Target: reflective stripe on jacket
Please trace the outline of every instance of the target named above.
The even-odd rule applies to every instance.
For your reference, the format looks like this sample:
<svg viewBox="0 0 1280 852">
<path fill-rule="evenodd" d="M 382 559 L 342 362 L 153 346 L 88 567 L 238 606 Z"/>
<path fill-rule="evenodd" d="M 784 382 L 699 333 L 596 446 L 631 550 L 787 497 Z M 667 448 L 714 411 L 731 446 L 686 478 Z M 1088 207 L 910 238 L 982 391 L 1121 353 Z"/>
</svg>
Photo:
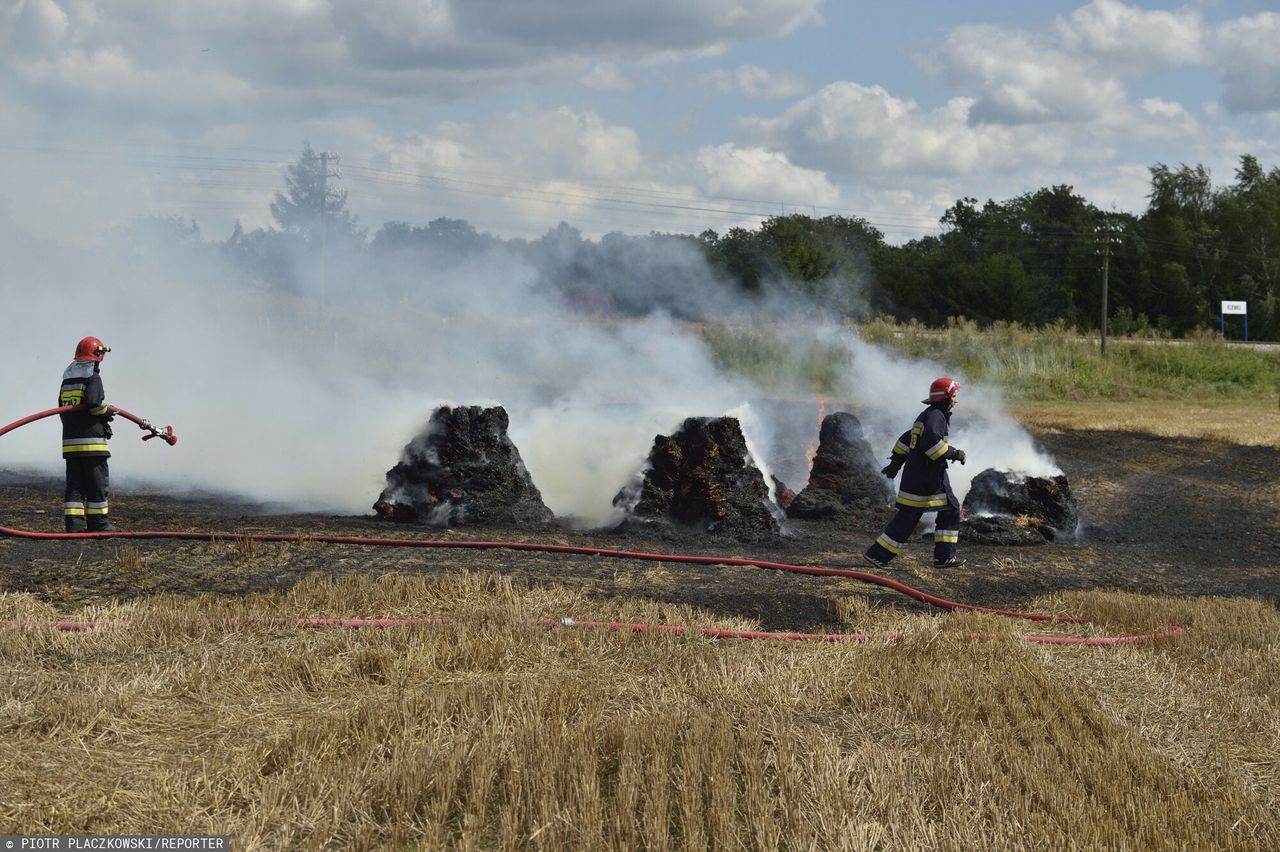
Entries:
<svg viewBox="0 0 1280 852">
<path fill-rule="evenodd" d="M 63 458 L 109 457 L 110 453 L 106 434 L 109 409 L 105 402 L 105 395 L 97 364 L 89 361 L 73 361 L 64 372 L 58 399 L 58 407 L 87 404 L 89 410 L 61 414 L 63 429 Z"/>
<path fill-rule="evenodd" d="M 959 509 L 959 503 L 951 489 L 947 472 L 947 459 L 950 448 L 948 440 L 950 412 L 944 410 L 944 403 L 929 406 L 917 418 L 910 430 L 902 434 L 893 447 L 892 458 L 896 463 L 905 460 L 896 503 L 901 506 L 930 510 L 948 507 Z"/>
</svg>

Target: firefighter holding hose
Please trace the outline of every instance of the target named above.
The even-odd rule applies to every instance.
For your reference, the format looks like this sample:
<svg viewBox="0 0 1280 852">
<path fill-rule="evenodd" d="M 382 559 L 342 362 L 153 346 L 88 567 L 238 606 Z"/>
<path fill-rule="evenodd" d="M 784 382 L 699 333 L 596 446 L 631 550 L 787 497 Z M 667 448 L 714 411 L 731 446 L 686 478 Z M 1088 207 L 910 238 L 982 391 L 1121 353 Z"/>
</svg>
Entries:
<svg viewBox="0 0 1280 852">
<path fill-rule="evenodd" d="M 62 450 L 66 466 L 64 506 L 66 532 L 103 532 L 116 530 L 109 520 L 108 490 L 109 486 L 108 459 L 110 455 L 108 441 L 112 436 L 111 421 L 115 415 L 107 404 L 99 369 L 104 356 L 111 349 L 98 338 L 90 336 L 82 339 L 76 347 L 74 359 L 64 372 L 58 399 L 59 407 L 85 405 L 87 409 L 61 413 L 63 432 Z"/>
<path fill-rule="evenodd" d="M 951 447 L 948 441 L 949 425 L 960 385 L 953 379 L 944 376 L 931 383 L 928 399 L 921 401 L 929 405 L 916 419 L 909 431 L 904 432 L 893 447 L 889 463 L 881 472 L 890 479 L 895 478 L 900 468 L 904 468 L 896 503 L 898 512 L 864 555 L 865 561 L 878 568 L 885 569 L 907 541 L 924 513 L 937 512 L 934 540 L 933 567 L 948 568 L 962 566 L 966 561 L 956 556 L 960 516 L 960 505 L 951 488 L 947 471 L 948 461 L 967 462 L 964 451 Z"/>
</svg>

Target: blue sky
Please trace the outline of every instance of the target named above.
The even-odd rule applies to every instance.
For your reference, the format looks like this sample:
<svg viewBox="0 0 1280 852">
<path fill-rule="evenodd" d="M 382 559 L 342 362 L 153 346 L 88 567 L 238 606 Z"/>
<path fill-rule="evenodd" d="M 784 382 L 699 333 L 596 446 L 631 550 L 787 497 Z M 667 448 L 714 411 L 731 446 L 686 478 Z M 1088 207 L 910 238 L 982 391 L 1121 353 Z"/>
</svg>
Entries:
<svg viewBox="0 0 1280 852">
<path fill-rule="evenodd" d="M 1241 154 L 1253 153 L 1269 167 L 1280 163 L 1280 6 L 1275 2 L 957 2 L 837 3 L 818 0 L 650 0 L 644 4 L 541 0 L 0 0 L 0 216 L 40 238 L 86 243 L 137 215 L 160 214 L 199 220 L 207 237 L 224 237 L 237 219 L 247 227 L 270 225 L 268 202 L 303 141 L 340 154 L 350 208 L 373 228 L 393 218 L 419 225 L 447 215 L 500 235 L 536 236 L 563 220 L 587 233 L 724 230 L 788 211 L 864 216 L 896 242 L 936 231 L 938 217 L 957 197 L 1004 198 L 1063 182 L 1101 206 L 1138 212 L 1145 203 L 1147 168 L 1156 162 L 1205 164 L 1225 184 Z"/>
</svg>

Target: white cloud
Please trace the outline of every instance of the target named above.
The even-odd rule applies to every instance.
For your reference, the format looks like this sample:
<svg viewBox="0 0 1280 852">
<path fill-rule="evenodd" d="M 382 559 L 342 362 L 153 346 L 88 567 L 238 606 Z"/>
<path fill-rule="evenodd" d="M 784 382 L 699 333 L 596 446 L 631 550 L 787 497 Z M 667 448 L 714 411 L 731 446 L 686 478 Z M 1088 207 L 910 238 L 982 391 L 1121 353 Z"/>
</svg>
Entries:
<svg viewBox="0 0 1280 852">
<path fill-rule="evenodd" d="M 1123 106 L 1126 94 L 1122 84 L 1085 58 L 1058 48 L 1048 41 L 1023 31 L 983 25 L 957 27 L 949 33 L 933 62 L 950 81 L 962 87 L 976 86 L 979 91 L 972 112 L 972 120 L 1008 124 L 1062 121 L 1089 121 Z"/>
<path fill-rule="evenodd" d="M 1157 97 L 1142 98 L 1135 104 L 1125 104 L 1112 113 L 1100 117 L 1093 125 L 1081 127 L 1081 131 L 1091 133 L 1100 144 L 1193 144 L 1203 135 L 1204 127 L 1200 120 L 1179 102 Z"/>
<path fill-rule="evenodd" d="M 586 71 L 581 80 L 583 86 L 590 90 L 606 92 L 629 92 L 632 88 L 632 83 L 621 71 L 615 63 L 602 62 L 594 65 Z"/>
<path fill-rule="evenodd" d="M 1041 186 L 1067 182 L 1141 204 L 1148 163 L 1194 161 L 1227 171 L 1245 150 L 1274 162 L 1280 110 L 1280 15 L 1268 12 L 1210 25 L 1204 2 L 1153 10 L 1115 0 L 1096 0 L 1033 28 L 966 25 L 943 34 L 929 62 L 956 90 L 947 102 L 913 100 L 909 88 L 877 86 L 879 70 L 811 92 L 805 80 L 787 71 L 739 63 L 699 78 L 687 59 L 727 53 L 739 42 L 780 37 L 815 20 L 820 0 L 655 0 L 646 4 L 484 0 L 0 0 L 0 113 L 12 152 L 0 173 L 11 207 L 27 206 L 48 233 L 83 231 L 142 212 L 199 215 L 213 236 L 239 216 L 247 225 L 270 224 L 266 203 L 279 184 L 280 167 L 243 168 L 235 158 L 287 161 L 303 138 L 342 154 L 352 209 L 374 228 L 391 217 L 419 223 L 442 215 L 469 219 L 479 228 L 528 237 L 565 218 L 587 232 L 722 229 L 757 207 L 851 205 L 902 238 L 932 220 L 958 196 L 1006 197 Z M 705 113 L 707 89 L 761 99 L 791 99 L 738 122 L 736 136 L 721 133 Z M 1189 65 L 1220 74 L 1225 88 L 1181 104 L 1181 92 L 1145 75 Z M 564 98 L 641 89 L 646 77 L 683 81 L 656 108 L 642 96 L 611 113 L 618 99 L 592 95 L 593 112 Z M 212 170 L 156 165 L 147 145 L 172 152 L 176 138 L 223 162 Z M 481 96 L 515 91 L 525 108 L 487 115 Z M 471 120 L 441 121 L 431 110 L 454 96 L 465 105 L 446 114 Z M 647 73 L 655 63 L 679 62 L 672 75 Z"/>
<path fill-rule="evenodd" d="M 604 122 L 598 115 L 562 108 L 533 114 L 501 113 L 470 123 L 442 123 L 424 131 L 395 138 L 383 134 L 362 143 L 352 138 L 352 147 L 374 148 L 391 177 L 412 182 L 415 175 L 429 188 L 433 214 L 471 219 L 478 228 L 537 236 L 556 221 L 567 220 L 589 233 L 603 233 L 624 222 L 639 230 L 695 231 L 754 223 L 759 216 L 779 211 L 782 204 L 837 205 L 841 192 L 824 173 L 792 164 L 784 154 L 760 148 L 721 144 L 655 161 L 643 155 L 637 130 Z M 362 197 L 396 190 L 394 183 L 360 184 Z M 347 169 L 348 179 L 363 180 L 360 169 Z M 484 213 L 473 212 L 482 203 Z M 421 213 L 404 218 L 422 219 Z"/>
<path fill-rule="evenodd" d="M 1058 18 L 1055 27 L 1063 49 L 1070 54 L 1091 57 L 1115 72 L 1134 74 L 1170 66 L 1199 63 L 1206 60 L 1204 21 L 1199 12 L 1190 5 L 1173 11 L 1144 9 L 1114 0 L 1095 0 L 1072 13 L 1069 18 Z"/>
<path fill-rule="evenodd" d="M 455 17 L 448 0 L 418 0 L 414 3 L 406 3 L 401 0 L 364 0 L 355 11 L 370 33 L 394 43 L 402 44 L 416 51 L 438 49 L 458 37 Z"/>
<path fill-rule="evenodd" d="M 1129 168 L 1123 152 L 1136 145 L 1179 145 L 1191 151 L 1207 136 L 1201 122 L 1177 101 L 1152 96 L 1133 104 L 1118 91 L 1109 94 L 1109 110 L 1090 116 L 1064 108 L 1061 97 L 1056 105 L 1057 119 L 1003 123 L 975 120 L 982 101 L 958 96 L 935 108 L 924 108 L 912 99 L 895 96 L 882 87 L 845 81 L 828 85 L 774 117 L 752 117 L 741 121 L 742 136 L 752 144 L 786 154 L 790 163 L 825 174 L 845 190 L 845 201 L 882 226 L 892 240 L 919 236 L 957 197 L 1007 198 L 1042 187 L 1066 183 L 1103 192 L 1108 202 L 1119 198 L 1141 210 L 1149 181 L 1145 164 Z M 984 58 L 1014 65 L 1030 54 L 1004 44 L 1007 55 L 999 58 L 994 42 Z M 1046 83 L 1037 89 L 1040 96 L 1053 90 Z"/>
<path fill-rule="evenodd" d="M 490 116 L 481 122 L 468 125 L 454 125 L 447 129 L 448 138 L 498 165 L 504 164 L 503 171 L 534 177 L 554 179 L 612 180 L 628 178 L 636 173 L 642 161 L 637 133 L 632 128 L 610 124 L 593 112 L 577 112 L 567 107 L 533 114 L 510 113 Z"/>
<path fill-rule="evenodd" d="M 480 230 L 534 237 L 559 220 L 579 220 L 599 197 L 595 183 L 629 179 L 641 160 L 635 133 L 629 128 L 607 125 L 598 115 L 561 109 L 532 114 L 516 113 L 491 114 L 473 122 L 442 122 L 418 132 L 393 135 L 371 128 L 364 133 L 353 127 L 344 142 L 344 150 L 370 152 L 366 157 L 349 157 L 344 165 L 345 183 L 353 198 L 380 210 L 375 222 L 397 219 L 417 223 L 440 216 L 468 219 Z"/>
<path fill-rule="evenodd" d="M 1265 12 L 1251 18 L 1243 18 L 1228 22 L 1221 26 L 1216 33 L 1216 50 L 1218 66 L 1225 88 L 1223 99 L 1227 108 L 1236 113 L 1280 110 L 1280 13 Z"/>
<path fill-rule="evenodd" d="M 749 137 L 770 147 L 787 152 L 796 164 L 870 182 L 893 183 L 907 176 L 959 176 L 1012 167 L 1025 162 L 1053 162 L 1062 159 L 1064 142 L 1054 134 L 1033 128 L 1020 129 L 994 125 L 974 125 L 969 121 L 973 100 L 959 97 L 934 110 L 923 109 L 913 100 L 896 98 L 881 87 L 842 82 L 829 85 L 792 106 L 777 118 L 749 118 L 742 124 Z"/>
<path fill-rule="evenodd" d="M 623 90 L 622 76 L 609 70 L 618 63 L 664 61 L 720 51 L 740 39 L 778 38 L 815 19 L 818 0 L 652 0 L 642 5 L 623 3 L 582 4 L 565 0 L 371 0 L 191 0 L 179 4 L 164 0 L 83 0 L 59 5 L 50 0 L 10 0 L 0 11 L 0 89 L 37 106 L 93 99 L 92 110 L 109 117 L 118 103 L 133 104 L 155 97 L 154 110 L 125 110 L 123 122 L 171 120 L 178 111 L 191 123 L 206 117 L 197 106 L 211 80 L 219 97 L 233 96 L 241 112 L 275 118 L 287 102 L 295 115 L 318 115 L 354 101 L 440 101 L 538 81 L 581 82 L 611 91 Z M 164 98 L 164 87 L 152 82 L 176 79 L 198 82 L 184 108 Z M 101 69 L 121 85 L 102 85 L 94 71 Z"/>
<path fill-rule="evenodd" d="M 791 163 L 784 154 L 761 148 L 740 148 L 731 144 L 701 148 L 690 160 L 695 169 L 688 173 L 694 184 L 711 196 L 733 196 L 758 200 L 829 205 L 839 202 L 839 191 L 822 172 L 797 166 Z"/>
<path fill-rule="evenodd" d="M 719 69 L 704 75 L 702 79 L 703 84 L 715 91 L 724 94 L 742 94 L 748 97 L 763 100 L 783 100 L 801 96 L 809 90 L 809 85 L 803 77 L 791 72 L 775 72 L 755 65 L 745 64 L 733 69 Z"/>
<path fill-rule="evenodd" d="M 61 43 L 66 36 L 69 26 L 68 15 L 52 0 L 18 0 L 0 9 L 0 43 L 16 55 L 38 54 Z"/>
<path fill-rule="evenodd" d="M 1066 182 L 1073 185 L 1077 193 L 1088 199 L 1101 209 L 1109 210 L 1113 208 L 1138 213 L 1147 207 L 1147 197 L 1151 187 L 1149 165 L 1134 163 L 1107 163 L 1097 167 L 1077 170 L 1059 177 L 1058 183 Z"/>
<path fill-rule="evenodd" d="M 117 105 L 129 103 L 190 103 L 198 101 L 207 108 L 211 103 L 240 101 L 252 95 L 252 87 L 242 79 L 219 71 L 177 69 L 161 70 L 140 66 L 122 50 L 113 47 L 89 51 L 73 49 L 53 57 L 15 63 L 27 80 L 41 87 L 46 93 L 55 92 L 64 97 L 91 99 L 109 98 Z"/>
<path fill-rule="evenodd" d="M 986 25 L 965 25 L 951 30 L 937 53 L 924 59 L 925 64 L 962 89 L 977 87 L 973 120 L 1004 123 L 1113 121 L 1122 113 L 1121 121 L 1132 121 L 1147 108 L 1129 103 L 1125 83 L 1163 70 L 1191 66 L 1213 66 L 1224 84 L 1223 103 L 1234 114 L 1280 110 L 1280 13 L 1266 12 L 1208 25 L 1197 7 L 1191 4 L 1172 10 L 1152 10 L 1114 0 L 1094 0 L 1066 17 L 1058 17 L 1049 33 Z"/>
<path fill-rule="evenodd" d="M 1147 114 L 1157 118 L 1178 120 L 1188 115 L 1184 107 L 1179 103 L 1155 97 L 1140 100 L 1140 107 Z"/>
</svg>

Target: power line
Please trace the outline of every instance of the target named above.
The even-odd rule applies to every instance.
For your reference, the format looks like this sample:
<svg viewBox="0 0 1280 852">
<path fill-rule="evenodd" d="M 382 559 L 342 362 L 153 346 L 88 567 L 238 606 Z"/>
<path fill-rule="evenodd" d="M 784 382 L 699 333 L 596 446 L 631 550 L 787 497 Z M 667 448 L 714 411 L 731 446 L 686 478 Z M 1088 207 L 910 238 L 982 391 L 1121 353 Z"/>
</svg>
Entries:
<svg viewBox="0 0 1280 852">
<path fill-rule="evenodd" d="M 348 177 L 372 189 L 374 197 L 388 198 L 379 188 L 403 191 L 437 188 L 458 195 L 533 202 L 574 208 L 589 204 L 594 211 L 669 213 L 676 210 L 695 219 L 714 220 L 766 219 L 776 215 L 775 205 L 854 216 L 884 234 L 945 237 L 949 232 L 934 224 L 921 224 L 926 217 L 772 200 L 694 194 L 679 190 L 574 180 L 576 191 L 547 188 L 544 184 L 524 179 L 462 171 L 420 172 L 361 164 L 347 162 Z M 48 156 L 57 152 L 83 159 L 96 158 L 136 164 L 145 168 L 260 177 L 262 182 L 250 183 L 206 177 L 182 185 L 211 189 L 219 187 L 269 193 L 293 159 L 214 156 L 202 153 L 138 151 L 132 148 L 112 152 L 102 148 L 80 148 L 73 146 L 31 146 L 0 142 L 0 149 Z M 1065 229 L 1030 231 L 1012 226 L 1008 231 L 983 230 L 979 238 L 1020 243 L 1049 243 L 1082 244 L 1093 240 L 1093 235 Z M 1194 247 L 1137 233 L 1145 245 L 1189 256 L 1198 256 Z M 224 204 L 185 202 L 189 209 L 240 211 L 242 206 Z M 1255 254 L 1214 247 L 1216 258 L 1254 260 Z M 163 199 L 161 203 L 181 207 L 183 201 Z"/>
<path fill-rule="evenodd" d="M 685 201 L 691 204 L 707 205 L 715 202 L 743 204 L 770 208 L 766 210 L 753 209 L 749 212 L 755 215 L 773 215 L 772 206 L 807 208 L 816 212 L 848 213 L 863 218 L 875 216 L 882 220 L 901 218 L 918 223 L 926 218 L 916 215 L 882 211 L 871 211 L 820 205 L 807 201 L 764 200 L 733 196 L 695 194 L 680 190 L 596 182 L 574 179 L 573 183 L 589 188 L 623 193 L 643 198 L 648 196 Z M 443 170 L 427 173 L 369 165 L 360 167 L 370 172 L 407 178 L 422 181 L 433 180 L 486 183 L 508 187 L 526 185 L 531 181 L 514 180 L 504 175 L 495 176 L 490 174 L 457 170 Z M 935 227 L 930 218 L 929 228 Z"/>
<path fill-rule="evenodd" d="M 775 215 L 774 206 L 806 207 L 826 212 L 847 214 L 866 219 L 865 211 L 785 201 L 696 195 L 676 190 L 594 183 L 581 179 L 572 180 L 581 190 L 573 193 L 542 189 L 534 182 L 506 177 L 472 177 L 465 173 L 419 173 L 373 166 L 352 165 L 349 161 L 348 168 L 362 170 L 369 179 L 385 183 L 427 187 L 435 184 L 458 194 L 500 198 L 523 198 L 570 206 L 575 202 L 621 205 L 662 212 L 672 210 L 729 218 L 765 218 Z M 28 146 L 0 143 L 0 149 L 47 155 L 59 153 L 79 158 L 107 159 L 152 168 L 215 172 L 257 173 L 274 176 L 294 161 L 220 157 L 182 153 L 140 153 L 132 149 L 113 153 L 100 148 L 85 149 L 68 146 Z M 899 215 L 881 211 L 883 215 L 878 227 L 894 231 L 932 231 L 936 226 L 921 224 L 925 217 L 911 217 L 905 222 L 888 221 Z"/>
</svg>

